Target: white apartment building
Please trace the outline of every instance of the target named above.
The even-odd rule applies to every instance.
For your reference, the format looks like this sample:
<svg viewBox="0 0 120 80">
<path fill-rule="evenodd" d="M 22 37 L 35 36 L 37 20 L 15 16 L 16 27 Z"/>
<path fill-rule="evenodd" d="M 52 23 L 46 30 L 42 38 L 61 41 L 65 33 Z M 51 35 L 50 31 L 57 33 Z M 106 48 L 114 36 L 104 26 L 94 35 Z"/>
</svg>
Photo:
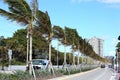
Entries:
<svg viewBox="0 0 120 80">
<path fill-rule="evenodd" d="M 92 45 L 93 49 L 94 50 L 96 54 L 101 55 L 99 56 L 103 57 L 103 46 L 104 40 L 96 37 L 94 37 L 90 39 L 89 40 L 90 45 Z"/>
</svg>

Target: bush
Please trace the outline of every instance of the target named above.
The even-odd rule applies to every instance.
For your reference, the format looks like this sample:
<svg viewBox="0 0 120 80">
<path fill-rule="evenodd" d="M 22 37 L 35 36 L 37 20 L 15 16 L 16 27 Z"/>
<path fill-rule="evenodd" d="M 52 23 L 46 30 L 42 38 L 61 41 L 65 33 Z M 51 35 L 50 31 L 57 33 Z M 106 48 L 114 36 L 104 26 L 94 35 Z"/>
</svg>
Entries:
<svg viewBox="0 0 120 80">
<path fill-rule="evenodd" d="M 0 73 L 0 80 L 10 80 L 10 76 L 12 76 L 10 74 L 6 74 Z M 11 78 L 11 80 L 12 80 L 12 79 Z"/>
<path fill-rule="evenodd" d="M 51 75 L 51 73 L 49 71 L 45 70 L 35 70 L 36 77 L 45 77 Z"/>
<path fill-rule="evenodd" d="M 27 63 L 23 62 L 17 61 L 14 59 L 12 59 L 11 62 L 12 65 L 25 65 Z"/>
<path fill-rule="evenodd" d="M 20 70 L 16 71 L 13 75 L 12 73 L 12 78 L 17 78 L 17 80 L 25 80 L 31 78 L 32 76 L 27 72 L 21 71 Z"/>
<path fill-rule="evenodd" d="M 0 73 L 0 80 L 28 80 L 33 77 L 30 75 L 29 74 L 29 73 L 22 71 L 17 71 L 13 74 Z"/>
</svg>

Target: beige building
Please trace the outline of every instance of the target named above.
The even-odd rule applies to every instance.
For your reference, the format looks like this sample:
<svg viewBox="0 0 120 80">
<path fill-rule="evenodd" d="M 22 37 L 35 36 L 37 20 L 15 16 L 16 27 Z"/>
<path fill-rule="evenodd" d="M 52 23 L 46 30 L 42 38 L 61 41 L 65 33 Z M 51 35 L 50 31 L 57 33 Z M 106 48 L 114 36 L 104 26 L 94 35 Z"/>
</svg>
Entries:
<svg viewBox="0 0 120 80">
<path fill-rule="evenodd" d="M 94 37 L 90 39 L 89 40 L 90 45 L 92 45 L 93 49 L 94 50 L 96 54 L 101 55 L 99 56 L 103 57 L 103 48 L 104 40 L 96 37 Z"/>
</svg>

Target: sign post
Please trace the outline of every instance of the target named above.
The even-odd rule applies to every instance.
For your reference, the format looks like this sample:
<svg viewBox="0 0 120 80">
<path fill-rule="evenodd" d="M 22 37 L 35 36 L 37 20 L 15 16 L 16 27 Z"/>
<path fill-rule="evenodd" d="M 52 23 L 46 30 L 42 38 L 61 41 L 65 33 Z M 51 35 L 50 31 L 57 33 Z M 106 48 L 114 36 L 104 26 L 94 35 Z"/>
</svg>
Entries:
<svg viewBox="0 0 120 80">
<path fill-rule="evenodd" d="M 8 53 L 9 61 L 9 70 L 11 70 L 11 64 L 12 54 L 12 50 L 10 49 L 8 49 Z"/>
</svg>

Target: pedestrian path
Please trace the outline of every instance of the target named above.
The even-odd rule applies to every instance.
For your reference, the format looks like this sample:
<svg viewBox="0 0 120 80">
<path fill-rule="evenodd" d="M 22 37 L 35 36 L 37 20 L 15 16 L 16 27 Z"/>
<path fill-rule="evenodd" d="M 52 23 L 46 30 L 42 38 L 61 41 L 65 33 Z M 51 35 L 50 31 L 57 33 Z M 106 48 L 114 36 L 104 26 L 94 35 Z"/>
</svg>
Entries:
<svg viewBox="0 0 120 80">
<path fill-rule="evenodd" d="M 120 80 L 120 73 L 116 73 L 115 80 Z"/>
<path fill-rule="evenodd" d="M 117 73 L 113 73 L 113 74 L 110 79 L 111 80 L 115 80 L 116 74 Z"/>
</svg>

